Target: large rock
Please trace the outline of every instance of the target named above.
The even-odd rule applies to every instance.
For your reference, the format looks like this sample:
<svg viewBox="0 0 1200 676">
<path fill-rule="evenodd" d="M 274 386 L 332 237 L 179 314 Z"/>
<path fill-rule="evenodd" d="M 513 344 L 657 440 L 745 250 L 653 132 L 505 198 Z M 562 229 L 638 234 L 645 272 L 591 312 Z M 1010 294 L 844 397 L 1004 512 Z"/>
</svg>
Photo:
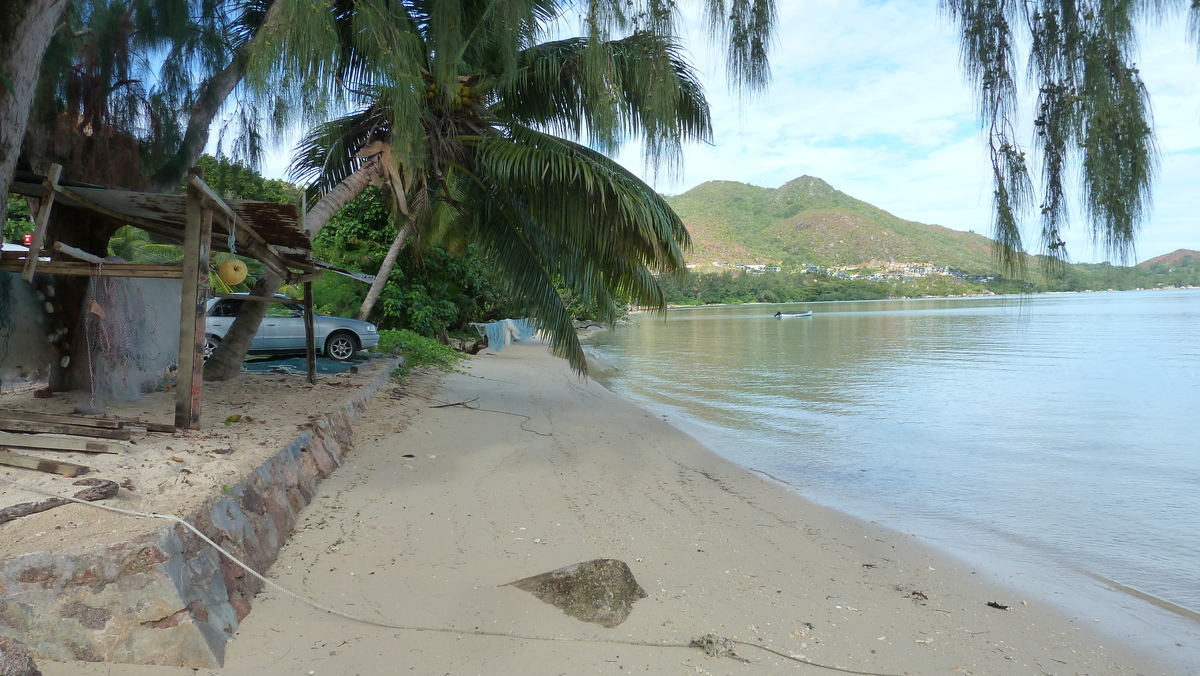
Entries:
<svg viewBox="0 0 1200 676">
<path fill-rule="evenodd" d="M 37 669 L 28 649 L 24 644 L 9 637 L 0 636 L 0 676 L 41 676 L 41 672 Z"/>
<path fill-rule="evenodd" d="M 628 566 L 622 561 L 610 559 L 597 559 L 576 564 L 513 582 L 508 584 L 529 592 L 541 600 L 559 608 L 572 617 L 609 628 L 619 625 L 629 616 L 634 602 L 648 595 L 637 582 Z"/>
</svg>

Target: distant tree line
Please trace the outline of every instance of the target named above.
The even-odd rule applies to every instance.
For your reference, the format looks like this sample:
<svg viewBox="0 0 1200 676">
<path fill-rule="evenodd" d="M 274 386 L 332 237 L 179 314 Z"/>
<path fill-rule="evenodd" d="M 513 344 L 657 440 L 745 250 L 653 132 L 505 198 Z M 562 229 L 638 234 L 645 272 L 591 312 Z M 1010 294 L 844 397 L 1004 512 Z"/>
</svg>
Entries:
<svg viewBox="0 0 1200 676">
<path fill-rule="evenodd" d="M 1115 266 L 1108 263 L 1068 265 L 1021 281 L 998 276 L 993 282 L 984 283 L 940 275 L 893 282 L 842 278 L 816 273 L 782 272 L 751 274 L 738 271 L 708 272 L 688 272 L 680 276 L 665 277 L 660 281 L 669 305 L 687 306 L 717 304 L 814 302 L 991 294 L 1035 293 L 1061 291 L 1094 291 L 1193 286 L 1200 286 L 1200 258 L 1185 255 L 1178 263 L 1168 265 L 1159 263 L 1144 268 Z"/>
</svg>

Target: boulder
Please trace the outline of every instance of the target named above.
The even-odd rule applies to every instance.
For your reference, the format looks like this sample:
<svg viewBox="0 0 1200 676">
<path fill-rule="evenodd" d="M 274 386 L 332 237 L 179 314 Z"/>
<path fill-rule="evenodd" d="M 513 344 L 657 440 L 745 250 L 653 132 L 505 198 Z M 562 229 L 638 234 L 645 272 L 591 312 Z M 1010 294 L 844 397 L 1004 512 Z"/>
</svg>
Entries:
<svg viewBox="0 0 1200 676">
<path fill-rule="evenodd" d="M 575 564 L 552 571 L 512 582 L 507 585 L 527 591 L 546 603 L 556 606 L 568 615 L 587 622 L 592 622 L 607 628 L 618 626 L 629 616 L 634 602 L 648 595 L 637 582 L 627 564 L 619 560 L 607 559 L 597 559 Z"/>
</svg>

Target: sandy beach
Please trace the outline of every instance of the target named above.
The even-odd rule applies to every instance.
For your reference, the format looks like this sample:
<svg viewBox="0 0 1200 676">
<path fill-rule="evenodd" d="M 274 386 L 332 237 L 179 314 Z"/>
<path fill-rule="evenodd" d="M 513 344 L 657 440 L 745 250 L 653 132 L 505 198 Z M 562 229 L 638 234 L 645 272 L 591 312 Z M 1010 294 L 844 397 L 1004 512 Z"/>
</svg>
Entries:
<svg viewBox="0 0 1200 676">
<path fill-rule="evenodd" d="M 1183 674 L 1183 670 L 1113 644 L 1094 630 L 1091 618 L 1061 617 L 1043 603 L 981 580 L 974 572 L 906 536 L 827 510 L 717 457 L 695 439 L 590 381 L 579 379 L 540 345 L 514 345 L 499 353 L 480 355 L 435 387 L 428 384 L 381 393 L 357 428 L 350 462 L 327 480 L 268 576 L 288 590 L 366 622 L 327 613 L 270 588 L 258 596 L 228 648 L 224 669 L 214 671 L 108 664 L 40 662 L 46 676 L 209 674 L 515 674 L 652 673 L 677 674 L 838 673 L 917 674 Z M 577 620 L 506 583 L 597 557 L 623 560 L 647 593 L 622 625 L 609 629 Z M 706 655 L 688 643 L 708 633 L 731 639 L 741 660 Z"/>
</svg>

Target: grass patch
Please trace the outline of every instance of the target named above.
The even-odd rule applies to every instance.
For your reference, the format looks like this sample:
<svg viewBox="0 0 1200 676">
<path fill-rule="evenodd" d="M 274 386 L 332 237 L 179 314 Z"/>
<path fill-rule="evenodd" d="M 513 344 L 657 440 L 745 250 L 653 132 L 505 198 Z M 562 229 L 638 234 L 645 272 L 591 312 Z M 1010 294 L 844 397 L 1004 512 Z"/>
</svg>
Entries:
<svg viewBox="0 0 1200 676">
<path fill-rule="evenodd" d="M 401 381 L 412 369 L 423 366 L 432 366 L 447 371 L 456 371 L 459 363 L 467 358 L 466 354 L 409 330 L 379 330 L 379 344 L 377 350 L 386 354 L 400 353 L 405 357 L 406 363 L 393 372 L 393 377 Z"/>
</svg>

